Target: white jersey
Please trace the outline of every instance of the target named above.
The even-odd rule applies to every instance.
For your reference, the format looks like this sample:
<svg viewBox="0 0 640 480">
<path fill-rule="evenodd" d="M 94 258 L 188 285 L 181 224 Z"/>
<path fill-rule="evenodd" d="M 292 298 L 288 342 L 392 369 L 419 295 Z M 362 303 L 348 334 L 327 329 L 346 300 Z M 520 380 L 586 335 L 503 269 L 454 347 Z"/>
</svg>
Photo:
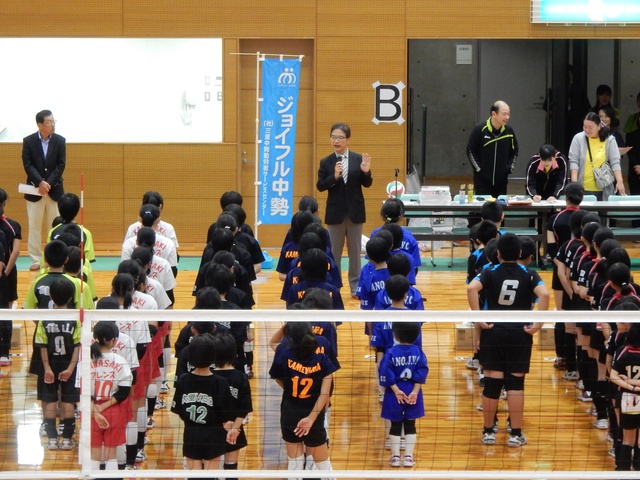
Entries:
<svg viewBox="0 0 640 480">
<path fill-rule="evenodd" d="M 156 228 L 156 232 L 172 240 L 174 244 L 176 249 L 180 247 L 175 233 L 174 227 L 170 223 L 160 220 Z M 137 221 L 128 227 L 127 231 L 125 235 L 124 240 L 132 237 L 136 237 L 139 230 L 142 226 L 141 222 Z"/>
<path fill-rule="evenodd" d="M 147 277 L 147 283 L 145 287 L 145 293 L 149 294 L 155 299 L 158 306 L 158 309 L 163 310 L 171 306 L 171 301 L 163 287 L 161 283 L 157 280 L 155 278 Z"/>
<path fill-rule="evenodd" d="M 165 259 L 154 255 L 147 278 L 151 278 L 157 280 L 161 285 L 165 292 L 174 289 L 177 284 L 170 265 Z"/>
<path fill-rule="evenodd" d="M 152 296 L 142 292 L 135 291 L 132 297 L 132 301 L 131 308 L 141 310 L 157 310 L 158 308 L 157 302 L 155 300 Z"/>
<path fill-rule="evenodd" d="M 148 322 L 144 320 L 119 320 L 115 322 L 120 332 L 129 335 L 136 344 L 146 344 L 151 342 L 151 336 L 148 324 Z"/>
<path fill-rule="evenodd" d="M 118 391 L 120 387 L 130 387 L 132 383 L 132 377 L 131 370 L 125 359 L 121 356 L 112 352 L 107 352 L 102 354 L 101 358 L 91 361 L 91 394 L 96 402 L 101 402 L 110 399 Z"/>
<path fill-rule="evenodd" d="M 154 247 L 154 256 L 159 256 L 167 260 L 172 267 L 177 266 L 178 262 L 176 248 L 173 242 L 168 238 L 156 232 L 156 239 Z M 133 251 L 137 246 L 137 237 L 127 238 L 122 244 L 121 261 L 130 259 Z"/>
<path fill-rule="evenodd" d="M 139 366 L 139 362 L 136 347 L 136 342 L 127 334 L 123 332 L 119 332 L 119 336 L 114 346 L 111 351 L 123 357 L 132 370 Z"/>
</svg>

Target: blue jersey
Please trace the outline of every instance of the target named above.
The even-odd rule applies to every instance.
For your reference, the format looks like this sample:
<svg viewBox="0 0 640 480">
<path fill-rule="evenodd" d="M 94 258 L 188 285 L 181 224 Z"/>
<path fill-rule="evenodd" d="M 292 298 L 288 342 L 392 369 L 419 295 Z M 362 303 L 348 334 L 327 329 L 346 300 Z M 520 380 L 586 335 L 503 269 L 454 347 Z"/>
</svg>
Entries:
<svg viewBox="0 0 640 480">
<path fill-rule="evenodd" d="M 306 359 L 299 358 L 291 347 L 291 339 L 286 339 L 277 347 L 269 373 L 272 378 L 282 382 L 283 390 L 281 409 L 284 412 L 288 410 L 297 410 L 310 411 L 315 404 L 321 391 L 322 380 L 338 369 L 325 353 L 316 352 Z"/>
<path fill-rule="evenodd" d="M 381 417 L 392 421 L 413 420 L 424 416 L 424 407 L 422 391 L 419 389 L 416 404 L 399 404 L 390 386 L 395 385 L 407 395 L 411 393 L 416 383 L 425 384 L 428 373 L 427 357 L 421 349 L 415 345 L 397 344 L 387 350 L 380 363 L 379 372 L 380 385 L 386 387 L 382 407 Z"/>
<path fill-rule="evenodd" d="M 356 294 L 360 300 L 360 308 L 363 310 L 373 310 L 376 297 L 380 291 L 384 290 L 385 285 L 385 281 L 389 278 L 389 274 L 387 268 L 373 270 L 369 276 L 361 275 L 358 284 Z"/>
<path fill-rule="evenodd" d="M 412 268 L 406 277 L 411 285 L 415 285 L 416 283 L 416 276 L 415 269 Z M 411 258 L 408 253 L 401 249 L 396 249 L 398 250 L 391 250 L 390 253 L 392 255 L 396 254 L 401 253 L 408 256 L 411 261 Z"/>
<path fill-rule="evenodd" d="M 304 280 L 291 286 L 287 300 L 287 307 L 295 303 L 301 302 L 304 296 L 305 291 L 310 288 L 319 288 L 328 291 L 333 301 L 333 310 L 344 310 L 344 305 L 339 290 L 334 286 L 324 281 L 308 281 Z"/>
<path fill-rule="evenodd" d="M 421 259 L 420 254 L 419 245 L 410 230 L 405 227 L 402 227 L 403 237 L 400 249 L 401 250 L 407 253 L 411 260 L 411 266 L 418 269 L 421 265 Z M 372 231 L 371 236 L 372 238 L 381 228 L 380 226 Z"/>
<path fill-rule="evenodd" d="M 419 290 L 412 286 L 411 285 L 404 301 L 405 307 L 410 310 L 424 310 L 424 299 Z M 374 305 L 374 310 L 385 310 L 392 306 L 392 302 L 384 288 L 377 294 Z"/>
<path fill-rule="evenodd" d="M 395 345 L 395 341 L 392 329 L 393 322 L 373 322 L 370 340 L 370 346 L 388 349 Z M 422 335 L 421 331 L 414 343 L 418 348 L 422 348 Z M 386 310 L 396 310 L 403 311 L 407 309 L 397 309 L 393 307 L 390 307 Z M 420 327 L 422 327 L 422 322 L 419 322 Z"/>
<path fill-rule="evenodd" d="M 298 243 L 291 240 L 284 242 L 282 247 L 276 268 L 277 272 L 285 274 L 288 272 L 290 265 L 292 259 L 298 257 Z"/>
<path fill-rule="evenodd" d="M 326 340 L 328 348 L 325 353 L 329 356 L 334 363 L 339 369 L 339 364 L 337 361 L 338 348 L 337 339 L 337 333 L 335 325 L 331 322 L 310 322 L 311 324 L 313 333 L 317 336 L 320 346 L 324 348 L 324 341 Z"/>
<path fill-rule="evenodd" d="M 286 301 L 288 297 L 291 285 L 298 283 L 301 272 L 299 256 L 292 260 L 292 261 L 284 282 L 280 299 Z M 328 257 L 328 271 L 326 277 L 326 282 L 331 284 L 340 289 L 343 285 L 340 272 L 334 260 Z"/>
</svg>

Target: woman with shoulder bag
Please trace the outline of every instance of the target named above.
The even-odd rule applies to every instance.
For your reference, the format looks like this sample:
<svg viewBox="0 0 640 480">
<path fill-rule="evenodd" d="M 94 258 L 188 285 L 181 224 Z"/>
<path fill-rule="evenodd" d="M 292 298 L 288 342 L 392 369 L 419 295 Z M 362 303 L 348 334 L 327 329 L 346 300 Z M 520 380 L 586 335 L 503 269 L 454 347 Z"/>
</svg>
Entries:
<svg viewBox="0 0 640 480">
<path fill-rule="evenodd" d="M 620 154 L 616 141 L 607 128 L 601 123 L 600 119 L 596 113 L 589 112 L 583 122 L 583 131 L 575 135 L 571 143 L 569 153 L 570 175 L 571 181 L 583 183 L 585 194 L 596 196 L 598 200 L 606 200 L 611 195 L 615 193 L 622 195 L 626 195 L 621 169 Z"/>
</svg>

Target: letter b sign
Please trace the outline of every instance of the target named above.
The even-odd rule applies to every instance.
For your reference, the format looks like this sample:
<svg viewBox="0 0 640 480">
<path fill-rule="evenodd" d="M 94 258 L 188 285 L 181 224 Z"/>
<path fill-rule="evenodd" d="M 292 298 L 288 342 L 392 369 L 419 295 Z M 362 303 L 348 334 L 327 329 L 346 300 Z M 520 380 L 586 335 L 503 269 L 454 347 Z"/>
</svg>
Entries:
<svg viewBox="0 0 640 480">
<path fill-rule="evenodd" d="M 403 124 L 405 120 L 402 116 L 402 92 L 405 86 L 401 81 L 395 84 L 382 84 L 379 82 L 372 83 L 375 93 L 375 98 L 374 102 L 375 114 L 372 120 L 374 124 L 385 123 L 396 123 L 399 125 Z"/>
</svg>

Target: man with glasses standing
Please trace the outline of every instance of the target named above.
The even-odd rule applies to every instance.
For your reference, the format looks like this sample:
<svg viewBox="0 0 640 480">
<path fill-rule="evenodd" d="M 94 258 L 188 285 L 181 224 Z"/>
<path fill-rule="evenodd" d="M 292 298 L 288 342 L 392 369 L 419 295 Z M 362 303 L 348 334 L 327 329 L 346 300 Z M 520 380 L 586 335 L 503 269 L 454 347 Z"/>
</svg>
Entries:
<svg viewBox="0 0 640 480">
<path fill-rule="evenodd" d="M 333 255 L 339 268 L 343 249 L 346 238 L 349 263 L 348 278 L 351 296 L 355 298 L 361 267 L 361 245 L 363 226 L 366 220 L 366 211 L 362 187 L 368 188 L 372 185 L 371 164 L 371 159 L 368 153 L 360 154 L 348 149 L 351 134 L 350 127 L 343 123 L 337 123 L 331 126 L 330 139 L 334 152 L 321 160 L 318 175 L 317 188 L 319 192 L 327 191 L 328 195 L 326 204 L 325 221 L 329 233 Z"/>
<path fill-rule="evenodd" d="M 43 110 L 36 114 L 36 120 L 38 131 L 28 136 L 23 139 L 22 159 L 24 168 L 27 175 L 27 183 L 38 189 L 38 194 L 25 194 L 29 227 L 28 236 L 28 252 L 31 259 L 31 271 L 39 270 L 42 256 L 42 222 L 46 222 L 46 232 L 50 229 L 54 220 L 58 215 L 57 201 L 64 193 L 62 173 L 64 172 L 66 161 L 66 142 L 65 138 L 55 133 L 55 126 L 56 122 L 50 110 Z"/>
</svg>

